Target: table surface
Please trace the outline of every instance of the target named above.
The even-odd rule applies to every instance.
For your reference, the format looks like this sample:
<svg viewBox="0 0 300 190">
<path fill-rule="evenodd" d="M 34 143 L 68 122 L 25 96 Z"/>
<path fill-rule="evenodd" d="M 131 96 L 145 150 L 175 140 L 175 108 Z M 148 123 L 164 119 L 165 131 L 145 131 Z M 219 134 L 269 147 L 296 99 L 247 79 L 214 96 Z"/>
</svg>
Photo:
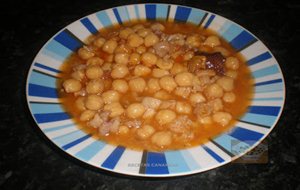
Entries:
<svg viewBox="0 0 300 190">
<path fill-rule="evenodd" d="M 169 2 L 201 8 L 218 14 L 234 21 L 251 31 L 270 49 L 278 61 L 285 76 L 286 90 L 286 102 L 282 116 L 275 128 L 267 138 L 268 155 L 266 163 L 247 164 L 239 163 L 232 163 L 206 172 L 184 177 L 164 179 L 157 179 L 135 178 L 114 174 L 90 167 L 68 156 L 53 145 L 41 134 L 30 115 L 26 106 L 25 91 L 25 82 L 28 70 L 34 57 L 45 42 L 59 30 L 68 24 L 84 16 L 103 9 L 119 5 L 144 2 L 131 0 L 103 1 L 99 0 L 91 2 L 75 1 L 69 2 L 53 1 L 49 2 L 29 0 L 25 1 L 7 1 L 5 5 L 2 2 L 0 36 L 1 43 L 0 52 L 0 58 L 2 67 L 0 71 L 0 84 L 1 88 L 0 97 L 0 151 L 0 189 L 99 189 L 154 189 L 158 190 L 175 189 L 265 189 L 275 188 L 284 189 L 300 189 L 299 161 L 300 129 L 300 117 L 299 113 L 300 97 L 300 77 L 297 67 L 299 60 L 295 58 L 299 50 L 292 45 L 299 44 L 300 29 L 298 23 L 291 21 L 299 17 L 300 3 L 289 1 L 236 1 L 232 0 L 210 1 L 196 1 L 174 0 Z"/>
</svg>

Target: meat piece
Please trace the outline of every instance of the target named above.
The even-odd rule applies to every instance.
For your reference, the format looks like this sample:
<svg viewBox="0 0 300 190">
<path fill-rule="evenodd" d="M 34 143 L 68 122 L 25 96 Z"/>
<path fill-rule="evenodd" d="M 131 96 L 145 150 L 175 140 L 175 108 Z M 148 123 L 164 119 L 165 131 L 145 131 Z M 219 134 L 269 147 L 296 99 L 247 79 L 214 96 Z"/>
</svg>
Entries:
<svg viewBox="0 0 300 190">
<path fill-rule="evenodd" d="M 219 52 L 211 53 L 198 52 L 197 55 L 204 56 L 206 57 L 206 59 L 205 63 L 206 69 L 211 69 L 215 71 L 218 75 L 224 75 L 225 71 L 225 69 L 224 64 L 226 60 L 224 56 Z"/>
<path fill-rule="evenodd" d="M 188 116 L 184 115 L 186 116 L 180 116 L 175 120 L 168 125 L 169 128 L 172 132 L 177 133 L 185 133 L 189 131 L 191 126 L 193 123 L 188 117 Z"/>
<path fill-rule="evenodd" d="M 206 56 L 194 56 L 188 63 L 187 68 L 188 66 L 188 71 L 192 73 L 196 73 L 195 74 L 206 68 Z"/>
<path fill-rule="evenodd" d="M 169 53 L 170 49 L 170 44 L 167 42 L 158 42 L 160 43 L 156 43 L 153 47 L 155 51 L 158 56 L 163 57 L 168 53 Z"/>
<path fill-rule="evenodd" d="M 143 98 L 142 104 L 147 108 L 156 109 L 160 106 L 161 102 L 161 100 L 154 98 L 150 97 L 147 97 Z"/>
<path fill-rule="evenodd" d="M 210 115 L 213 111 L 213 107 L 210 104 L 206 103 L 199 103 L 197 104 L 196 105 L 194 110 L 194 114 L 198 117 L 202 117 Z"/>
<path fill-rule="evenodd" d="M 132 120 L 128 121 L 124 124 L 130 128 L 132 127 L 137 128 L 141 127 L 142 122 L 139 120 Z"/>
<path fill-rule="evenodd" d="M 91 120 L 90 120 L 88 124 L 93 127 L 96 128 L 102 127 L 100 126 L 102 125 L 104 121 L 100 116 L 99 114 L 95 114 L 94 118 Z"/>
</svg>

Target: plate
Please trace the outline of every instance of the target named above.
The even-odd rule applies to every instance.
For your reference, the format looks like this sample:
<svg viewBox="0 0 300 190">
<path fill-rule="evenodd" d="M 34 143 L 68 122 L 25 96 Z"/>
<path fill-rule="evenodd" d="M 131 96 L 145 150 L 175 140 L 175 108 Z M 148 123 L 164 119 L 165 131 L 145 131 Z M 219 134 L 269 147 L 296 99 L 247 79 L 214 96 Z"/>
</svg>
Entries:
<svg viewBox="0 0 300 190">
<path fill-rule="evenodd" d="M 28 106 L 37 125 L 40 129 L 56 146 L 69 155 L 97 168 L 128 175 L 151 177 L 162 177 L 179 176 L 202 172 L 224 165 L 240 157 L 258 145 L 273 129 L 281 114 L 285 98 L 285 88 L 284 79 L 279 65 L 270 51 L 257 37 L 239 25 L 219 15 L 200 9 L 178 5 L 168 4 L 133 4 L 99 11 L 78 20 L 65 27 L 52 37 L 40 50 L 34 60 L 29 71 L 26 85 L 26 91 Z M 255 81 L 254 85 L 255 93 L 251 104 L 247 112 L 239 119 L 231 130 L 212 139 L 203 145 L 181 150 L 160 152 L 138 151 L 131 150 L 124 147 L 111 145 L 95 139 L 78 128 L 68 114 L 64 112 L 58 99 L 56 85 L 57 75 L 61 72 L 59 68 L 66 58 L 73 52 L 84 45 L 83 41 L 91 34 L 96 34 L 99 29 L 115 24 L 119 24 L 136 19 L 147 19 L 151 20 L 160 19 L 194 23 L 200 27 L 211 29 L 215 31 L 231 44 L 233 48 L 244 56 Z"/>
</svg>

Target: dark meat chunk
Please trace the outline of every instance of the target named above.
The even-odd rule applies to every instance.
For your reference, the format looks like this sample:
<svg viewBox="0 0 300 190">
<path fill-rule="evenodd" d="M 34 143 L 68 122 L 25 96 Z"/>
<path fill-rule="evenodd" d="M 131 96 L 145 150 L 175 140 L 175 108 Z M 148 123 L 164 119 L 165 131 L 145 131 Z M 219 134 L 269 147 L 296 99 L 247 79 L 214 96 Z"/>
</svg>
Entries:
<svg viewBox="0 0 300 190">
<path fill-rule="evenodd" d="M 198 52 L 197 55 L 201 56 L 205 56 L 206 58 L 205 64 L 206 68 L 207 69 L 211 69 L 215 71 L 218 75 L 224 75 L 225 71 L 224 62 L 225 64 L 225 58 L 220 52 L 210 53 Z"/>
<path fill-rule="evenodd" d="M 192 73 L 196 73 L 206 68 L 206 56 L 194 56 L 188 63 L 187 68 L 188 66 L 188 71 Z"/>
</svg>

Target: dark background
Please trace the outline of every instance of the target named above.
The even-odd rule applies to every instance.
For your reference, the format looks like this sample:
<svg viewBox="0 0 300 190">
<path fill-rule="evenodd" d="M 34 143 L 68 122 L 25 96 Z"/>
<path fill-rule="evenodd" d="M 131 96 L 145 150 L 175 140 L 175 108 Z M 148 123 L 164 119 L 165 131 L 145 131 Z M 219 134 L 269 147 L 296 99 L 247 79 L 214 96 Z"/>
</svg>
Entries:
<svg viewBox="0 0 300 190">
<path fill-rule="evenodd" d="M 300 4 L 295 1 L 241 1 L 227 0 L 215 1 L 211 0 L 203 1 L 155 1 L 192 6 L 211 11 L 234 21 L 248 29 L 267 45 L 277 59 L 284 73 L 286 84 L 286 104 L 281 118 L 275 128 L 267 138 L 268 150 L 268 162 L 264 164 L 247 164 L 231 163 L 219 168 L 199 174 L 184 177 L 164 179 L 157 179 L 135 178 L 113 174 L 92 168 L 68 156 L 50 143 L 37 128 L 26 106 L 25 91 L 25 82 L 28 70 L 34 57 L 45 42 L 57 32 L 68 24 L 82 17 L 100 10 L 119 5 L 143 2 L 131 0 L 105 1 L 49 1 L 50 2 L 29 0 L 17 1 L 1 1 L 0 15 L 1 19 L 0 28 L 0 58 L 1 62 L 0 79 L 0 189 L 98 189 L 153 189 L 160 190 L 173 189 L 255 189 L 300 189 L 299 161 L 300 129 L 299 99 L 300 92 L 299 55 L 299 36 L 300 32 L 299 21 Z"/>
</svg>

